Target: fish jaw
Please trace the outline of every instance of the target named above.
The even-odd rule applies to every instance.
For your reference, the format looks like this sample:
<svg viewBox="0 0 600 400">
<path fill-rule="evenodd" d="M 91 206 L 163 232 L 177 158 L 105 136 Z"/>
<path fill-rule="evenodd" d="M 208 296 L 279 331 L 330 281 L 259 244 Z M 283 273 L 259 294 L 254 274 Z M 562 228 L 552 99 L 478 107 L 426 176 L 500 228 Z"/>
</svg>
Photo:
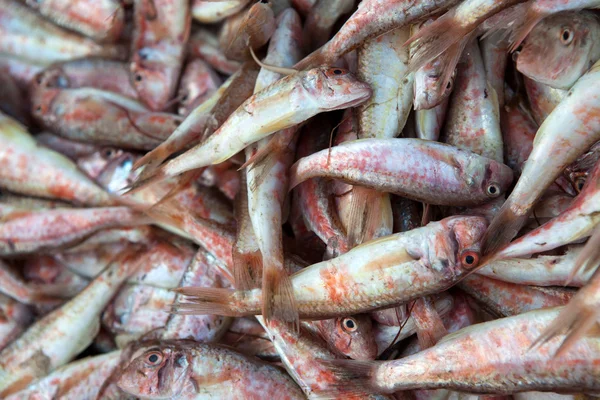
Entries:
<svg viewBox="0 0 600 400">
<path fill-rule="evenodd" d="M 372 94 L 372 90 L 368 84 L 360 81 L 353 75 L 346 70 L 339 68 L 320 67 L 307 72 L 301 83 L 308 93 L 315 101 L 322 111 L 329 111 L 357 106 L 368 100 Z"/>
</svg>

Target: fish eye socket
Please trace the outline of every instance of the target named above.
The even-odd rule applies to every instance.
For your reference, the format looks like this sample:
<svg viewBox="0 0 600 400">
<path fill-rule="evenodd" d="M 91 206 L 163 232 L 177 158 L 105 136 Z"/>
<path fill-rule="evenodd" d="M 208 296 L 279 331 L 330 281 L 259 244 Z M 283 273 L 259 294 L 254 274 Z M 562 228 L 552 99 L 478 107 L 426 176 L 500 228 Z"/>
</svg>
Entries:
<svg viewBox="0 0 600 400">
<path fill-rule="evenodd" d="M 490 197 L 496 197 L 500 195 L 501 193 L 500 187 L 496 184 L 494 183 L 492 183 L 488 185 L 486 189 L 486 194 Z"/>
<path fill-rule="evenodd" d="M 572 42 L 573 38 L 573 33 L 571 29 L 567 28 L 563 28 L 562 32 L 561 30 L 560 39 L 561 41 L 564 45 L 568 45 Z"/>
<path fill-rule="evenodd" d="M 340 75 L 344 75 L 348 72 L 343 69 L 339 68 L 333 68 L 329 70 L 328 73 L 329 76 L 335 75 L 342 76 Z"/>
<path fill-rule="evenodd" d="M 584 177 L 578 177 L 575 182 L 575 186 L 577 191 L 580 192 L 582 191 L 584 187 L 586 182 L 586 178 Z"/>
<path fill-rule="evenodd" d="M 136 82 L 141 82 L 143 79 L 143 77 L 139 74 L 135 74 L 134 78 Z"/>
<path fill-rule="evenodd" d="M 473 251 L 465 251 L 461 256 L 461 262 L 463 266 L 469 268 L 473 268 L 478 265 L 479 261 L 479 254 Z"/>
<path fill-rule="evenodd" d="M 145 360 L 146 364 L 150 366 L 154 366 L 159 364 L 162 362 L 163 358 L 163 354 L 157 351 L 152 351 L 147 354 L 146 353 Z"/>
<path fill-rule="evenodd" d="M 345 331 L 349 332 L 353 332 L 357 330 L 358 328 L 356 321 L 352 318 L 344 318 L 341 322 L 342 327 Z"/>
</svg>

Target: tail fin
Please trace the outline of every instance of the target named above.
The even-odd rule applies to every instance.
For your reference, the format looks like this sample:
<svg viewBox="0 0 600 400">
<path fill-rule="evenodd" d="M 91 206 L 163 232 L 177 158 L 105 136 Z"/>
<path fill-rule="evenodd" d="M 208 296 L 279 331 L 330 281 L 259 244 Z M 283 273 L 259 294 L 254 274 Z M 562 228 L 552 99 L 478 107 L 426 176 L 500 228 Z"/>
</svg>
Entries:
<svg viewBox="0 0 600 400">
<path fill-rule="evenodd" d="M 147 179 L 155 173 L 156 169 L 160 167 L 163 162 L 170 156 L 171 152 L 168 147 L 168 143 L 162 143 L 157 147 L 146 154 L 135 162 L 133 166 L 133 170 L 137 170 L 143 167 L 145 167 L 138 178 L 139 179 Z"/>
<path fill-rule="evenodd" d="M 247 314 L 235 309 L 235 290 L 218 288 L 182 287 L 173 290 L 176 292 L 185 296 L 186 303 L 178 302 L 171 305 L 170 312 L 175 314 L 188 315 L 202 315 L 211 314 L 235 317 L 243 316 Z"/>
<path fill-rule="evenodd" d="M 600 226 L 592 235 L 584 247 L 574 263 L 573 267 L 565 284 L 566 287 L 572 280 L 575 275 L 583 268 L 587 270 L 597 267 L 600 263 Z"/>
<path fill-rule="evenodd" d="M 387 215 L 384 208 L 386 206 L 385 199 L 381 196 L 387 196 L 387 194 L 379 192 L 375 190 L 357 186 L 353 186 L 348 222 L 348 243 L 350 248 L 372 239 L 374 235 L 368 233 L 375 233 L 384 222 L 380 219 Z"/>
<path fill-rule="evenodd" d="M 482 253 L 486 258 L 491 257 L 514 238 L 528 219 L 528 214 L 519 215 L 515 213 L 511 207 L 510 200 L 509 198 L 504 204 L 487 229 L 482 241 Z"/>
<path fill-rule="evenodd" d="M 275 263 L 263 263 L 262 294 L 263 298 L 262 305 L 262 314 L 267 322 L 274 319 L 283 321 L 296 331 L 299 331 L 299 315 L 293 289 L 291 280 L 283 266 L 278 267 Z"/>
<path fill-rule="evenodd" d="M 234 248 L 233 253 L 233 271 L 235 287 L 241 290 L 248 290 L 260 286 L 262 267 L 262 256 L 259 250 L 251 253 L 241 253 Z"/>
<path fill-rule="evenodd" d="M 357 398 L 369 398 L 375 393 L 382 393 L 383 389 L 377 387 L 374 378 L 377 368 L 381 365 L 381 361 L 361 361 L 346 359 L 332 359 L 334 360 L 319 359 L 318 362 L 334 377 L 335 382 L 329 384 L 327 388 L 317 393 L 318 398 L 340 398 L 340 394 L 347 396 L 361 396 Z"/>
</svg>

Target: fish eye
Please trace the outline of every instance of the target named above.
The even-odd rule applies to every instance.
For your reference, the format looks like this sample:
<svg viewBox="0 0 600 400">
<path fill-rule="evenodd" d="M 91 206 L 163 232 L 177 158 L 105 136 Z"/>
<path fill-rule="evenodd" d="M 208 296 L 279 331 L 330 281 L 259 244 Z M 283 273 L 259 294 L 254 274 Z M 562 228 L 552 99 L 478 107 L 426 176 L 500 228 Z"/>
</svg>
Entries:
<svg viewBox="0 0 600 400">
<path fill-rule="evenodd" d="M 486 194 L 490 197 L 494 198 L 500 195 L 501 194 L 501 190 L 499 186 L 495 183 L 491 183 L 487 186 L 486 190 Z"/>
<path fill-rule="evenodd" d="M 143 78 L 139 73 L 137 74 L 135 74 L 134 78 L 136 82 L 140 82 L 144 79 Z"/>
<path fill-rule="evenodd" d="M 575 181 L 575 187 L 578 192 L 580 192 L 582 191 L 584 187 L 586 182 L 586 178 L 582 176 L 580 177 L 578 177 Z"/>
<path fill-rule="evenodd" d="M 358 329 L 358 325 L 355 319 L 349 317 L 347 318 L 342 319 L 341 324 L 343 330 L 347 332 L 354 332 Z"/>
<path fill-rule="evenodd" d="M 112 148 L 107 148 L 103 150 L 102 155 L 103 158 L 108 159 L 112 158 L 116 153 L 116 150 Z"/>
<path fill-rule="evenodd" d="M 160 364 L 163 360 L 163 356 L 161 352 L 157 351 L 151 351 L 146 354 L 145 359 L 145 363 L 150 366 L 155 366 Z"/>
<path fill-rule="evenodd" d="M 560 39 L 563 45 L 569 45 L 572 41 L 574 36 L 572 30 L 568 28 L 563 28 L 560 35 Z"/>
<path fill-rule="evenodd" d="M 473 251 L 466 251 L 461 254 L 461 264 L 465 267 L 469 268 L 473 268 L 478 265 L 479 261 L 479 254 Z"/>
<path fill-rule="evenodd" d="M 331 76 L 335 75 L 339 76 L 346 75 L 348 72 L 346 70 L 339 68 L 332 68 L 327 71 L 327 76 Z"/>
</svg>

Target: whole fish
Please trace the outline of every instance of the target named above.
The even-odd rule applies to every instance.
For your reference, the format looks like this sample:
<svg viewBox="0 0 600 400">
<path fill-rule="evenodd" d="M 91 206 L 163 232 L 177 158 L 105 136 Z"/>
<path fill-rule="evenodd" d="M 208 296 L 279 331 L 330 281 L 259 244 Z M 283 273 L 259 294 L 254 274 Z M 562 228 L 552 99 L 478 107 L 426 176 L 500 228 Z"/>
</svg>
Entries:
<svg viewBox="0 0 600 400">
<path fill-rule="evenodd" d="M 220 1 L 216 2 L 214 1 L 192 0 L 191 11 L 193 18 L 202 23 L 213 23 L 218 22 L 235 14 L 242 10 L 249 2 L 249 0 L 236 0 Z"/>
<path fill-rule="evenodd" d="M 0 51 L 42 64 L 90 56 L 100 56 L 110 58 L 118 58 L 122 57 L 124 49 L 117 45 L 107 44 L 103 45 L 59 27 L 38 15 L 35 11 L 16 0 L 1 0 L 0 7 L 3 11 L 0 17 Z"/>
<path fill-rule="evenodd" d="M 118 381 L 118 386 L 129 393 L 146 398 L 196 398 L 200 396 L 219 398 L 275 398 L 285 400 L 304 399 L 302 392 L 292 379 L 278 369 L 255 358 L 244 356 L 228 348 L 219 346 L 184 340 L 154 342 L 152 343 L 141 342 L 137 347 Z"/>
<path fill-rule="evenodd" d="M 591 70 L 580 78 L 570 91 L 569 95 L 556 107 L 540 127 L 534 140 L 532 152 L 514 189 L 492 222 L 484 240 L 483 249 L 485 254 L 492 254 L 498 250 L 515 236 L 526 220 L 531 210 L 543 193 L 561 173 L 565 167 L 571 163 L 594 143 L 600 139 L 600 90 L 597 90 L 600 83 L 600 62 L 597 62 Z"/>
<path fill-rule="evenodd" d="M 557 89 L 568 90 L 600 57 L 600 19 L 592 12 L 583 12 L 566 12 L 551 16 L 543 20 L 532 30 L 517 57 L 517 69 L 527 77 L 537 82 Z M 544 54 L 543 62 L 540 62 L 539 54 Z"/>
<path fill-rule="evenodd" d="M 589 236 L 600 221 L 600 163 L 596 163 L 594 169 L 582 191 L 562 213 L 536 229 L 515 240 L 497 252 L 495 258 L 521 257 L 550 250 Z"/>
<path fill-rule="evenodd" d="M 175 95 L 180 73 L 182 68 L 186 44 L 190 34 L 191 19 L 188 0 L 134 0 L 134 20 L 135 28 L 132 43 L 132 55 L 130 67 L 132 82 L 140 98 L 151 110 L 156 111 L 164 110 Z"/>
<path fill-rule="evenodd" d="M 199 105 L 211 98 L 212 94 L 217 91 L 222 84 L 221 78 L 216 73 L 208 64 L 200 59 L 196 59 L 188 62 L 182 74 L 178 93 L 179 103 L 178 113 L 181 115 L 187 115 Z"/>
<path fill-rule="evenodd" d="M 454 205 L 467 205 L 480 204 L 498 197 L 505 192 L 512 179 L 512 171 L 506 166 L 493 160 L 444 144 L 418 139 L 363 139 L 342 144 L 301 159 L 292 166 L 290 188 L 294 187 L 306 180 L 318 176 L 339 179 L 347 183 L 364 186 L 396 194 L 431 204 Z M 387 159 L 403 159 L 404 163 L 387 163 Z M 444 196 L 440 197 L 437 190 L 444 187 Z M 414 169 L 413 165 L 421 165 L 419 169 Z"/>
<path fill-rule="evenodd" d="M 99 328 L 99 315 L 123 282 L 140 264 L 133 259 L 134 253 L 132 249 L 123 254 L 85 289 L 75 297 L 58 309 L 48 314 L 34 324 L 22 335 L 0 353 L 0 395 L 4 397 L 24 388 L 36 378 L 41 378 L 71 360 L 91 343 Z"/>
<path fill-rule="evenodd" d="M 552 355 L 559 345 L 558 340 L 552 340 L 536 351 L 527 351 L 537 337 L 559 313 L 560 308 L 547 310 L 538 310 L 511 317 L 474 325 L 447 336 L 436 346 L 400 360 L 379 362 L 375 361 L 357 368 L 352 368 L 355 361 L 332 361 L 331 364 L 340 365 L 340 372 L 350 370 L 346 379 L 364 379 L 366 386 L 384 393 L 419 388 L 427 389 L 444 388 L 469 392 L 502 394 L 533 390 L 556 391 L 595 392 L 599 386 L 595 377 L 598 373 L 596 360 L 598 348 L 598 337 L 586 337 L 574 345 L 570 352 L 552 362 Z M 492 371 L 482 379 L 481 370 Z"/>
<path fill-rule="evenodd" d="M 82 204 L 95 205 L 108 205 L 114 202 L 109 195 L 80 171 L 72 161 L 60 154 L 37 144 L 23 126 L 0 112 L 0 136 L 2 143 L 0 150 L 0 186 L 13 192 L 33 196 L 66 200 Z"/>
<path fill-rule="evenodd" d="M 43 398 L 60 398 L 66 400 L 93 399 L 100 390 L 105 380 L 110 376 L 117 366 L 122 352 L 118 350 L 109 353 L 81 359 L 68 364 L 60 368 L 48 375 L 34 382 L 24 389 L 5 398 L 11 400 Z"/>
<path fill-rule="evenodd" d="M 287 76 L 252 96 L 239 106 L 215 132 L 203 142 L 167 163 L 151 178 L 155 181 L 178 175 L 186 171 L 225 161 L 247 146 L 275 132 L 298 124 L 319 113 L 359 105 L 371 96 L 371 90 L 367 84 L 359 81 L 347 71 L 339 68 L 320 67 Z M 245 126 L 244 132 L 239 132 L 239 126 Z"/>
<path fill-rule="evenodd" d="M 44 88 L 40 86 L 36 88 L 32 103 L 32 114 L 42 125 L 66 138 L 102 145 L 109 145 L 133 149 L 149 150 L 155 147 L 168 137 L 171 132 L 180 124 L 182 118 L 175 114 L 151 112 L 139 102 L 115 93 L 91 88 L 69 89 Z"/>
<path fill-rule="evenodd" d="M 567 97 L 568 91 L 560 89 L 556 89 L 546 85 L 537 82 L 524 76 L 524 83 L 532 115 L 538 125 L 541 125 L 559 103 L 566 97 Z"/>
<path fill-rule="evenodd" d="M 117 40 L 122 32 L 125 21 L 125 13 L 121 2 L 114 0 L 103 0 L 99 1 L 81 0 L 72 1 L 62 0 L 46 0 L 42 1 L 32 0 L 26 0 L 26 4 L 36 10 L 42 15 L 57 24 L 63 27 L 80 33 L 100 42 L 113 42 Z"/>
<path fill-rule="evenodd" d="M 319 319 L 344 316 L 401 304 L 418 297 L 439 291 L 452 285 L 479 262 L 479 239 L 488 223 L 482 217 L 452 217 L 412 231 L 380 238 L 357 247 L 336 258 L 312 265 L 290 276 L 301 319 Z M 197 314 L 210 313 L 235 316 L 260 314 L 261 290 L 237 291 L 190 288 L 180 288 L 179 292 L 189 296 L 188 302 L 174 305 L 176 312 Z"/>
<path fill-rule="evenodd" d="M 402 27 L 443 10 L 457 3 L 457 0 L 427 0 L 423 1 L 407 0 L 367 0 L 360 2 L 358 8 L 333 37 L 324 45 L 306 57 L 294 67 L 298 69 L 306 69 L 322 64 L 330 64 L 334 62 L 345 54 L 355 49 L 367 40 L 381 35 L 394 29 Z"/>
</svg>

